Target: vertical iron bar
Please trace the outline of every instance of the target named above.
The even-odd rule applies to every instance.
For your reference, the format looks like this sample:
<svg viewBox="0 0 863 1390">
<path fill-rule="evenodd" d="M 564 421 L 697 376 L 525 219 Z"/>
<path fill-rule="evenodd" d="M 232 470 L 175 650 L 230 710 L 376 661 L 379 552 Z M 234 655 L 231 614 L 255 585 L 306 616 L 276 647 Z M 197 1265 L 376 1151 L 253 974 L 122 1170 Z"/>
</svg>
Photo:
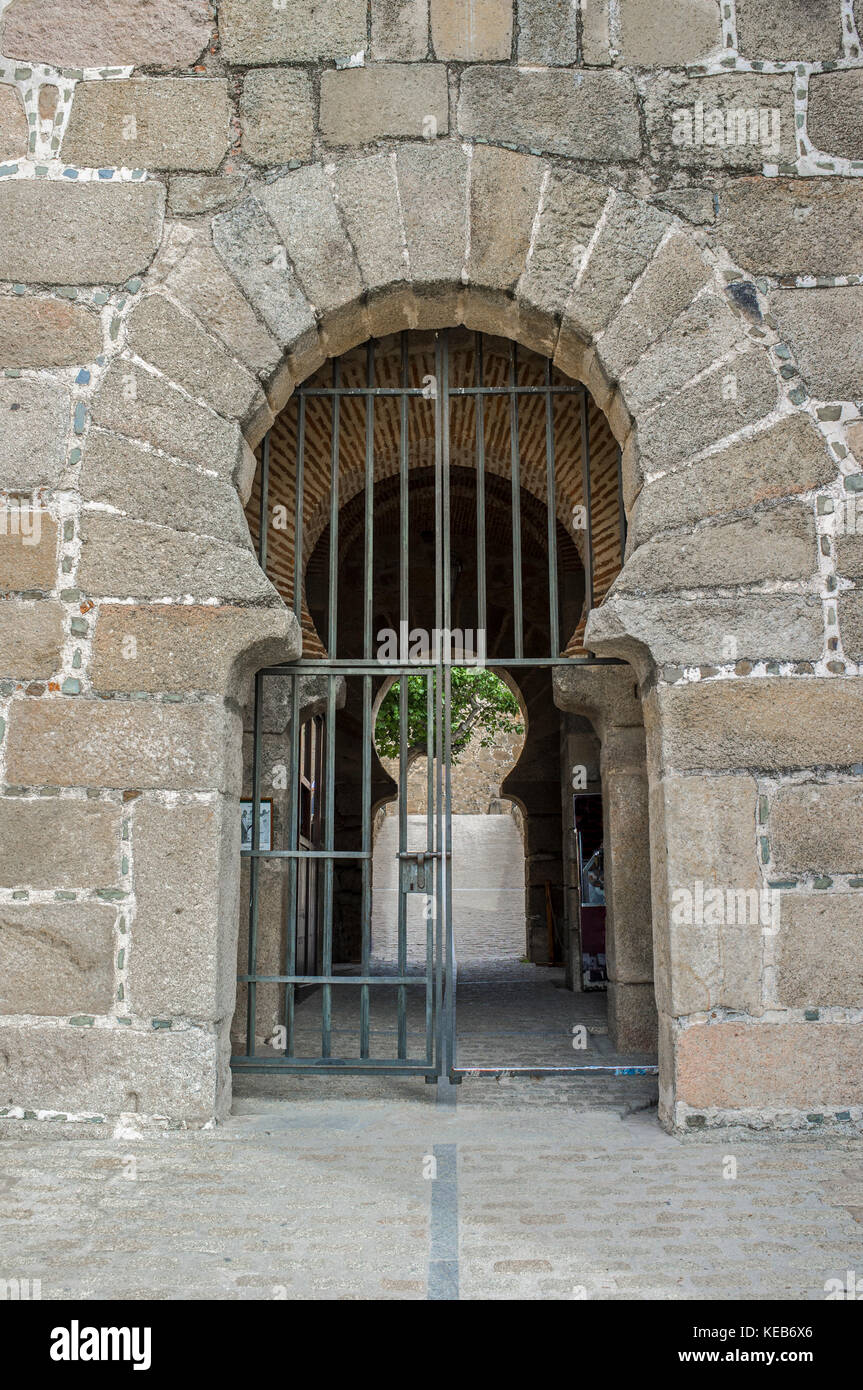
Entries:
<svg viewBox="0 0 863 1390">
<path fill-rule="evenodd" d="M 442 770 L 443 766 L 442 715 L 442 671 L 440 633 L 443 611 L 443 516 L 442 474 L 443 470 L 443 397 L 440 387 L 443 376 L 444 344 L 439 334 L 436 339 L 435 359 L 435 623 L 438 634 L 432 677 L 434 686 L 435 803 L 436 894 L 435 899 L 436 979 L 436 1056 L 439 1069 L 446 1066 L 444 1030 L 444 1004 L 449 992 L 449 984 L 444 975 L 442 923 L 445 919 L 445 896 Z"/>
<path fill-rule="evenodd" d="M 487 625 L 486 559 L 485 478 L 485 435 L 484 398 L 482 394 L 475 396 L 476 428 L 476 471 L 477 475 L 476 490 L 477 516 L 476 524 L 477 552 L 477 643 L 481 640 L 478 633 L 484 633 Z M 475 385 L 480 388 L 484 385 L 484 341 L 481 333 L 477 333 L 475 343 Z M 478 650 L 485 650 L 485 642 L 482 647 Z"/>
<path fill-rule="evenodd" d="M 403 392 L 400 398 L 400 471 L 399 476 L 400 498 L 400 533 L 399 616 L 400 620 L 399 647 L 402 640 L 402 624 L 407 624 L 409 616 L 409 478 L 408 474 L 409 456 L 409 398 L 405 393 L 409 386 L 408 332 L 401 333 L 401 381 Z"/>
<path fill-rule="evenodd" d="M 301 392 L 298 399 L 297 449 L 296 464 L 295 491 L 294 546 L 294 612 L 298 623 L 302 630 L 303 557 L 304 466 L 306 417 L 306 397 Z"/>
<path fill-rule="evenodd" d="M 249 868 L 249 911 L 248 974 L 253 977 L 257 972 L 257 934 L 258 930 L 260 850 L 260 785 L 263 695 L 263 676 L 259 671 L 255 677 L 253 716 L 252 803 L 252 849 Z M 258 553 L 260 567 L 266 574 L 269 515 L 269 489 L 270 435 L 268 431 L 263 440 L 261 465 Z M 256 980 L 250 979 L 247 992 L 247 1056 L 255 1056 L 256 997 Z"/>
<path fill-rule="evenodd" d="M 373 607 L 373 571 L 374 549 L 373 520 L 374 498 L 374 397 L 371 393 L 375 379 L 374 344 L 371 339 L 367 345 L 367 384 L 369 391 L 365 398 L 366 411 L 365 490 L 365 546 L 363 654 L 366 660 L 371 659 Z"/>
<path fill-rule="evenodd" d="M 587 391 L 583 390 L 581 398 L 581 442 L 582 464 L 583 500 L 585 511 L 585 536 L 584 559 L 586 586 L 587 614 L 592 609 L 594 596 L 593 551 L 590 465 L 590 435 L 588 398 Z"/>
<path fill-rule="evenodd" d="M 510 345 L 510 407 L 512 518 L 513 590 L 514 624 L 515 628 L 515 656 L 518 660 L 523 657 L 522 563 L 521 528 L 519 417 L 518 397 L 515 390 L 517 383 L 517 346 L 513 341 Z"/>
<path fill-rule="evenodd" d="M 259 524 L 259 544 L 258 551 L 260 567 L 266 575 L 268 556 L 269 500 L 270 444 L 270 431 L 264 435 L 262 446 L 260 513 Z"/>
<path fill-rule="evenodd" d="M 397 963 L 398 974 L 402 976 L 406 973 L 407 951 L 407 896 L 402 883 L 402 874 L 407 871 L 408 861 L 402 857 L 408 849 L 408 821 L 407 812 L 408 782 L 407 778 L 409 677 L 403 673 L 399 678 L 399 873 Z M 406 987 L 400 984 L 397 988 L 397 1005 L 398 1059 L 406 1058 Z"/>
<path fill-rule="evenodd" d="M 624 498 L 622 471 L 622 451 L 618 445 L 617 452 L 617 477 L 620 542 L 620 550 L 621 568 L 624 562 L 627 532 L 627 525 Z"/>
<path fill-rule="evenodd" d="M 248 974 L 253 977 L 257 974 L 257 943 L 259 896 L 260 842 L 260 785 L 263 696 L 263 674 L 259 671 L 255 677 L 253 739 L 252 783 L 252 850 L 250 860 L 249 934 L 248 947 Z M 256 981 L 252 977 L 248 984 L 247 1005 L 247 1056 L 255 1057 Z"/>
<path fill-rule="evenodd" d="M 371 800 L 371 762 L 372 740 L 371 718 L 372 698 L 372 677 L 366 674 L 363 678 L 363 710 L 362 729 L 363 745 L 362 768 L 362 850 L 365 857 L 362 862 L 361 941 L 361 974 L 367 977 L 370 972 L 372 891 L 370 854 L 372 847 Z M 369 1058 L 370 997 L 368 984 L 361 986 L 360 1011 L 360 1058 Z"/>
<path fill-rule="evenodd" d="M 300 789 L 301 782 L 300 751 L 300 695 L 301 677 L 294 674 L 291 678 L 291 707 L 290 746 L 288 780 L 289 794 L 287 848 L 296 851 L 299 847 Z M 301 866 L 296 858 L 290 858 L 288 872 L 288 906 L 286 930 L 286 975 L 296 974 L 296 950 L 298 923 L 298 889 L 299 873 L 308 866 Z M 295 1016 L 295 984 L 287 983 L 285 989 L 285 1001 L 286 1057 L 294 1056 Z M 310 909 L 308 874 L 306 874 L 306 892 L 305 907 L 307 924 Z M 304 955 L 304 970 L 308 973 L 308 963 Z"/>
<path fill-rule="evenodd" d="M 332 398 L 331 477 L 330 519 L 328 642 L 328 656 L 331 660 L 337 657 L 337 619 L 339 484 L 340 404 L 338 392 L 341 371 L 340 360 L 335 357 L 332 370 L 334 391 Z"/>
<path fill-rule="evenodd" d="M 334 803 L 336 683 L 339 678 L 332 674 L 328 675 L 326 738 L 325 849 L 331 852 L 334 848 Z M 332 975 L 333 929 L 333 885 L 334 863 L 330 856 L 324 862 L 323 949 L 322 971 L 325 976 Z M 332 1002 L 332 986 L 324 983 L 322 1002 L 322 1057 L 331 1057 Z"/>
<path fill-rule="evenodd" d="M 451 760 L 451 669 L 448 665 L 443 672 L 443 738 L 444 851 L 441 861 L 443 869 L 447 988 L 446 1008 L 447 1068 L 448 1072 L 456 1066 L 456 1007 L 457 967 L 455 955 L 454 928 L 452 906 L 452 868 Z"/>
<path fill-rule="evenodd" d="M 434 868 L 432 868 L 431 892 L 427 897 L 424 908 L 426 921 L 426 1060 L 430 1065 L 434 1060 L 434 1000 L 433 987 L 436 899 L 436 888 Z M 426 748 L 427 770 L 426 805 L 426 848 L 430 855 L 434 849 L 434 726 L 433 673 L 427 669 L 425 673 L 426 695 Z M 434 859 L 429 862 L 434 865 Z"/>
<path fill-rule="evenodd" d="M 443 595 L 443 626 L 446 636 L 446 650 L 442 655 L 447 666 L 452 661 L 452 644 L 451 539 L 450 468 L 449 330 L 443 329 L 442 373 L 440 384 L 442 399 L 440 417 L 442 429 L 441 447 L 442 497 L 443 518 L 442 523 Z"/>
<path fill-rule="evenodd" d="M 546 464 L 547 483 L 548 571 L 550 634 L 550 656 L 557 657 L 560 648 L 558 580 L 555 452 L 553 397 L 551 393 L 552 375 L 552 364 L 549 358 L 545 366 Z"/>
</svg>

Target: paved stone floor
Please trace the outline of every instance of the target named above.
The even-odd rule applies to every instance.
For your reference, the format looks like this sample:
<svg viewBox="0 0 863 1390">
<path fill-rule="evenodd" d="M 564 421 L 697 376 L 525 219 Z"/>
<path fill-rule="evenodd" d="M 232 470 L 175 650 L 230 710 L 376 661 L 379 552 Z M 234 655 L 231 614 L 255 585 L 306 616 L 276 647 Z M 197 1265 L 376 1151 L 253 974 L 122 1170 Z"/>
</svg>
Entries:
<svg viewBox="0 0 863 1390">
<path fill-rule="evenodd" d="M 40 1279 L 44 1299 L 484 1299 L 823 1299 L 825 1280 L 863 1273 L 863 1149 L 850 1138 L 724 1131 L 672 1139 L 657 1126 L 653 1080 L 465 1080 L 460 1088 L 389 1077 L 265 1078 L 246 1076 L 238 1078 L 233 1116 L 217 1129 L 117 1136 L 92 1132 L 77 1140 L 20 1138 L 0 1141 L 0 1278 Z M 568 995 L 534 972 L 535 985 L 508 983 L 506 1030 L 481 978 L 463 979 L 463 1025 L 470 1046 L 507 1045 L 507 1059 L 568 1027 L 574 1011 L 601 1030 L 602 1000 Z M 531 989 L 547 993 L 544 1019 L 526 998 Z M 597 1056 L 610 1054 L 606 1035 L 590 1034 Z M 478 1020 L 483 1012 L 499 1031 L 485 1040 Z"/>
</svg>

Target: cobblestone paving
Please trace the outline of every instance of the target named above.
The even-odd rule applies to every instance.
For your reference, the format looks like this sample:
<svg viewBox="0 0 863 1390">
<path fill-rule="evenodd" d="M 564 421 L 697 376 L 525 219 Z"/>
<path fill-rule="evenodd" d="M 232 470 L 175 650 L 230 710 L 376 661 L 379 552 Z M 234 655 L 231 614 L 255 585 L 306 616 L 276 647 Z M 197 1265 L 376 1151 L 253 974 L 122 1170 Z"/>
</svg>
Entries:
<svg viewBox="0 0 863 1390">
<path fill-rule="evenodd" d="M 863 1272 L 863 1154 L 853 1139 L 724 1131 L 673 1139 L 658 1128 L 653 1080 L 465 1080 L 459 1088 L 393 1077 L 262 1078 L 238 1078 L 233 1117 L 215 1130 L 40 1140 L 29 1136 L 0 1142 L 0 1277 L 42 1279 L 42 1298 L 341 1299 L 554 1299 L 823 1298 L 825 1280 Z M 463 1027 L 481 1043 L 475 1010 L 484 1009 L 510 1050 L 569 1020 L 578 1007 L 601 1029 L 602 1000 L 564 995 L 549 973 L 535 988 L 550 992 L 552 1021 L 538 1015 L 516 983 L 494 997 L 506 1003 L 506 1030 L 477 978 L 465 990 Z"/>
</svg>

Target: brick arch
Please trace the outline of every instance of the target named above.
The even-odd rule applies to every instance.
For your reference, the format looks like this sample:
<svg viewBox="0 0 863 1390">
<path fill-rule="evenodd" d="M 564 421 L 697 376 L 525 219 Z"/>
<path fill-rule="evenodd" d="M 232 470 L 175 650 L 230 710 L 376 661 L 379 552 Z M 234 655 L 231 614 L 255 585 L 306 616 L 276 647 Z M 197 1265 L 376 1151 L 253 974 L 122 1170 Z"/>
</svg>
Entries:
<svg viewBox="0 0 863 1390">
<path fill-rule="evenodd" d="M 212 218 L 210 255 L 226 273 L 274 347 L 260 377 L 272 415 L 257 409 L 243 424 L 251 444 L 289 399 L 296 383 L 312 375 L 328 358 L 401 330 L 460 326 L 511 339 L 552 359 L 561 372 L 585 383 L 623 452 L 623 477 L 627 514 L 634 517 L 646 479 L 682 468 L 741 432 L 772 424 L 777 413 L 790 411 L 747 298 L 726 293 L 726 275 L 704 251 L 692 229 L 658 207 L 560 166 L 558 162 L 491 146 L 435 142 L 403 145 L 393 151 L 312 164 L 255 185 L 241 204 Z M 650 643 L 643 632 L 630 638 L 618 593 L 627 589 L 631 545 L 624 573 L 611 595 L 614 614 L 596 611 L 590 625 L 591 649 L 650 662 Z M 647 541 L 676 525 L 671 513 L 664 523 L 637 532 Z M 218 329 L 207 306 L 195 303 L 185 306 Z M 657 566 L 671 566 L 674 556 L 657 551 Z"/>
<path fill-rule="evenodd" d="M 618 446 L 601 411 L 589 397 L 594 597 L 600 602 L 622 565 L 618 491 Z M 279 414 L 270 432 L 268 500 L 272 516 L 277 507 L 287 524 L 269 529 L 268 573 L 289 607 L 294 603 L 295 535 L 295 472 L 298 444 L 298 410 L 295 396 Z M 331 400 L 312 396 L 305 399 L 303 454 L 302 568 L 305 576 L 313 552 L 329 523 L 331 499 Z M 571 523 L 575 508 L 583 503 L 581 406 L 578 396 L 554 396 L 556 510 L 563 554 L 575 551 L 584 563 L 584 531 Z M 521 482 L 525 505 L 535 500 L 541 504 L 544 547 L 547 482 L 545 401 L 539 397 L 522 399 L 519 436 Z M 342 514 L 365 489 L 365 404 L 359 400 L 343 397 L 340 410 L 338 503 Z M 399 405 L 395 399 L 377 399 L 373 424 L 376 502 L 381 486 L 398 477 L 400 462 Z M 485 403 L 485 469 L 487 477 L 510 483 L 509 402 L 498 397 Z M 411 403 L 408 466 L 411 472 L 433 467 L 435 455 L 435 417 L 433 400 Z M 450 421 L 449 454 L 452 468 L 476 470 L 474 403 L 455 399 Z M 454 384 L 474 380 L 476 335 L 463 329 L 449 331 L 450 371 Z M 411 385 L 419 388 L 435 366 L 434 334 L 413 331 L 406 336 Z M 402 334 L 375 342 L 375 369 L 379 385 L 393 385 L 400 379 Z M 509 342 L 483 336 L 484 384 L 505 386 L 509 371 Z M 366 382 L 366 352 L 364 346 L 338 359 L 341 385 L 358 388 Z M 516 360 L 520 383 L 536 385 L 544 383 L 547 358 L 522 351 Z M 310 657 L 323 651 L 303 594 L 304 652 Z M 260 513 L 260 473 L 246 509 L 253 540 L 257 543 Z M 567 651 L 583 651 L 584 614 L 576 614 Z M 309 385 L 325 389 L 332 383 L 332 366 L 327 364 L 311 377 Z"/>
</svg>

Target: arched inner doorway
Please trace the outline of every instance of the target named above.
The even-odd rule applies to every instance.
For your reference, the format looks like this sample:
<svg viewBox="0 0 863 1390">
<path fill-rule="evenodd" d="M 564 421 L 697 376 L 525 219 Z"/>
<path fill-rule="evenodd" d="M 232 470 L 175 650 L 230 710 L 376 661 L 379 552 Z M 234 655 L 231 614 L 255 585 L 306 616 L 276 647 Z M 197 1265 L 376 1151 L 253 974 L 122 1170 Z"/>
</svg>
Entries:
<svg viewBox="0 0 863 1390">
<path fill-rule="evenodd" d="M 580 903 L 572 930 L 565 825 L 563 728 L 551 685 L 554 667 L 592 662 L 582 643 L 586 618 L 621 568 L 624 538 L 618 451 L 607 423 L 587 393 L 541 357 L 503 340 L 457 331 L 397 335 L 331 361 L 298 390 L 265 442 L 249 513 L 263 565 L 299 619 L 305 640 L 301 663 L 259 673 L 247 733 L 247 930 L 241 934 L 234 1065 L 239 1069 L 387 1068 L 430 1075 L 455 1071 L 453 1007 L 459 934 L 452 889 L 457 880 L 451 818 L 453 667 L 491 668 L 518 687 L 529 735 L 502 791 L 520 805 L 524 820 L 525 960 L 563 971 L 570 985 L 581 986 Z M 403 808 L 394 858 L 399 908 L 394 971 L 374 956 L 373 925 L 374 815 L 398 793 Z M 410 844 L 406 822 L 409 686 L 419 678 L 427 705 L 425 845 Z M 374 717 L 384 691 L 393 681 L 405 708 L 397 782 L 388 774 L 373 745 Z M 427 925 L 425 961 L 411 961 L 407 925 L 419 896 Z"/>
</svg>

